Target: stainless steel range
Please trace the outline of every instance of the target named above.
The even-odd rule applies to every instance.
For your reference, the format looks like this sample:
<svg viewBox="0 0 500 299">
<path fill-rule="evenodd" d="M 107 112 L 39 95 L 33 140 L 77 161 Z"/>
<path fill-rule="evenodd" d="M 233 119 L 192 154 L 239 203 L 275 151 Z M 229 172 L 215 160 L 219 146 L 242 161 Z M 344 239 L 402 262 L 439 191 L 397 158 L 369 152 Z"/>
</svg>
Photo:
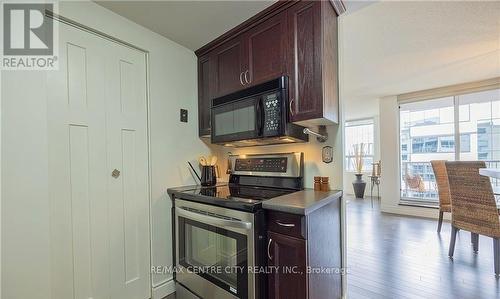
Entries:
<svg viewBox="0 0 500 299">
<path fill-rule="evenodd" d="M 303 153 L 298 153 L 230 156 L 231 173 L 228 184 L 224 184 L 213 187 L 189 187 L 168 189 L 173 200 L 176 274 L 175 278 L 179 286 L 202 298 L 209 299 L 242 298 L 266 298 L 266 276 L 258 273 L 265 264 L 265 216 L 261 207 L 262 201 L 303 189 Z"/>
</svg>

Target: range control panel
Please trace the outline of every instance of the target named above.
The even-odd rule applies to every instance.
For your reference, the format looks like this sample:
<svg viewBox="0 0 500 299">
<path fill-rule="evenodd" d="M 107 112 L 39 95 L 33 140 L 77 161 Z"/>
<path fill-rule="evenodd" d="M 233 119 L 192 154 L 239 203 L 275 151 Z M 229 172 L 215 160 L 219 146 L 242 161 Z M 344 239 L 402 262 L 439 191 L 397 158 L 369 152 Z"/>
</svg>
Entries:
<svg viewBox="0 0 500 299">
<path fill-rule="evenodd" d="M 281 121 L 281 105 L 279 95 L 279 93 L 272 93 L 264 95 L 263 103 L 264 105 L 265 116 L 264 129 L 265 135 L 271 135 L 279 133 L 280 129 Z"/>
<path fill-rule="evenodd" d="M 276 158 L 237 158 L 235 162 L 235 170 L 238 171 L 265 172 L 276 172 L 283 173 L 287 172 L 287 157 L 280 157 Z"/>
</svg>

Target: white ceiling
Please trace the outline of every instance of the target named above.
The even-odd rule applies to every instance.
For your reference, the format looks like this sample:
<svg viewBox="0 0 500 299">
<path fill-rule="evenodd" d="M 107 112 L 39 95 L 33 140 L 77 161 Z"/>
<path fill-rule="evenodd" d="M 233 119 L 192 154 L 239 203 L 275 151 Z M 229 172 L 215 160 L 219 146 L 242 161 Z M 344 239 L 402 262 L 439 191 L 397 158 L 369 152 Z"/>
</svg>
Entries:
<svg viewBox="0 0 500 299">
<path fill-rule="evenodd" d="M 369 107 L 378 108 L 372 102 L 380 97 L 491 78 L 500 76 L 500 2 L 457 2 L 393 1 L 376 3 L 342 17 L 340 37 L 342 41 L 342 84 L 347 113 L 365 110 Z"/>
<path fill-rule="evenodd" d="M 347 117 L 354 115 L 373 114 L 378 108 L 377 98 L 386 96 L 490 78 L 500 76 L 500 1 L 363 1 L 351 0 L 346 3 L 348 11 L 339 21 L 342 68 L 340 76 Z M 275 1 L 98 1 L 97 3 L 194 51 L 272 4 Z"/>
<path fill-rule="evenodd" d="M 196 50 L 222 34 L 229 30 L 271 5 L 274 1 L 243 1 L 238 1 L 95 1 L 100 5 L 184 46 L 192 50 Z"/>
</svg>

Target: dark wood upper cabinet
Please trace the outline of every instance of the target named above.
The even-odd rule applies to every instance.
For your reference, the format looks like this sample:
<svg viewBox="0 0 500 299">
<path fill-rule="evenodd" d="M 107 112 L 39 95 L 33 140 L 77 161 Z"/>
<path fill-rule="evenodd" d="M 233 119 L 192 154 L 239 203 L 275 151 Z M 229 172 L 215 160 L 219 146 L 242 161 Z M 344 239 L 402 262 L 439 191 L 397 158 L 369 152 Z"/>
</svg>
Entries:
<svg viewBox="0 0 500 299">
<path fill-rule="evenodd" d="M 337 14 L 335 9 L 343 6 L 340 0 L 332 1 L 279 1 L 255 16 L 195 52 L 198 57 L 198 67 L 199 109 L 209 109 L 212 99 L 285 75 L 289 76 L 289 116 L 291 121 L 305 126 L 338 123 L 338 89 Z M 199 111 L 199 128 L 200 136 L 208 135 L 210 126 L 209 112 Z"/>
<path fill-rule="evenodd" d="M 212 69 L 212 75 L 215 79 L 213 96 L 216 97 L 228 94 L 238 90 L 244 88 L 243 68 L 244 62 L 244 51 L 243 38 L 239 36 L 221 45 L 209 54 L 213 66 Z"/>
<path fill-rule="evenodd" d="M 268 276 L 269 288 L 269 298 L 292 299 L 302 299 L 307 298 L 306 252 L 306 241 L 304 240 L 273 232 L 268 232 L 269 247 L 268 254 L 268 262 L 269 266 L 278 267 L 279 271 L 274 271 Z M 294 273 L 288 273 L 287 269 L 292 272 L 292 268 Z"/>
<path fill-rule="evenodd" d="M 338 123 L 338 94 L 337 43 L 337 16 L 330 3 L 326 1 L 302 1 L 288 9 L 288 23 L 289 55 L 287 60 L 290 89 L 289 97 L 290 117 L 292 121 L 304 125 L 310 125 Z"/>
<path fill-rule="evenodd" d="M 210 61 L 208 56 L 204 56 L 199 58 L 198 63 L 198 110 L 199 132 L 199 136 L 209 136 L 211 131 L 210 108 L 211 110 L 211 99 L 212 85 L 210 80 L 212 79 L 210 69 Z"/>
<path fill-rule="evenodd" d="M 286 72 L 287 29 L 287 16 L 286 12 L 282 12 L 259 24 L 248 31 L 244 36 L 244 40 L 246 44 L 244 56 L 247 63 L 244 74 L 247 85 L 254 85 L 274 79 L 285 74 Z"/>
<path fill-rule="evenodd" d="M 289 67 L 289 103 L 291 120 L 295 122 L 304 120 L 320 118 L 322 114 L 321 79 L 321 57 L 320 53 L 321 37 L 321 11 L 320 6 L 313 1 L 309 2 L 302 2 L 292 7 L 288 10 L 289 32 L 289 44 L 290 54 L 288 58 Z"/>
</svg>

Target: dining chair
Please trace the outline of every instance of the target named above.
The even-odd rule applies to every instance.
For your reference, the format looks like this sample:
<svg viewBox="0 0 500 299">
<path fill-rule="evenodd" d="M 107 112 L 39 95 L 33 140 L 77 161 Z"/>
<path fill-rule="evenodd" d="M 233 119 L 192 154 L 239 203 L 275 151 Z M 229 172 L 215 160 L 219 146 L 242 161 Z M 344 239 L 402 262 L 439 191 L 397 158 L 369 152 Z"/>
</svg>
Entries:
<svg viewBox="0 0 500 299">
<path fill-rule="evenodd" d="M 448 175 L 446 169 L 445 160 L 432 160 L 431 163 L 436 181 L 437 185 L 439 200 L 439 216 L 437 232 L 440 233 L 442 225 L 444 212 L 451 213 L 451 206 L 450 191 L 448 179 Z"/>
<path fill-rule="evenodd" d="M 478 240 L 479 234 L 493 238 L 494 260 L 495 275 L 500 276 L 500 218 L 489 178 L 479 174 L 479 168 L 486 168 L 485 161 L 456 161 L 454 162 L 446 162 L 445 164 L 448 175 L 449 186 L 451 198 L 452 222 L 452 230 L 449 251 L 449 257 L 453 258 L 457 233 L 459 229 L 471 232 L 475 238 L 473 241 L 475 246 L 474 250 L 477 251 L 478 247 Z"/>
</svg>

